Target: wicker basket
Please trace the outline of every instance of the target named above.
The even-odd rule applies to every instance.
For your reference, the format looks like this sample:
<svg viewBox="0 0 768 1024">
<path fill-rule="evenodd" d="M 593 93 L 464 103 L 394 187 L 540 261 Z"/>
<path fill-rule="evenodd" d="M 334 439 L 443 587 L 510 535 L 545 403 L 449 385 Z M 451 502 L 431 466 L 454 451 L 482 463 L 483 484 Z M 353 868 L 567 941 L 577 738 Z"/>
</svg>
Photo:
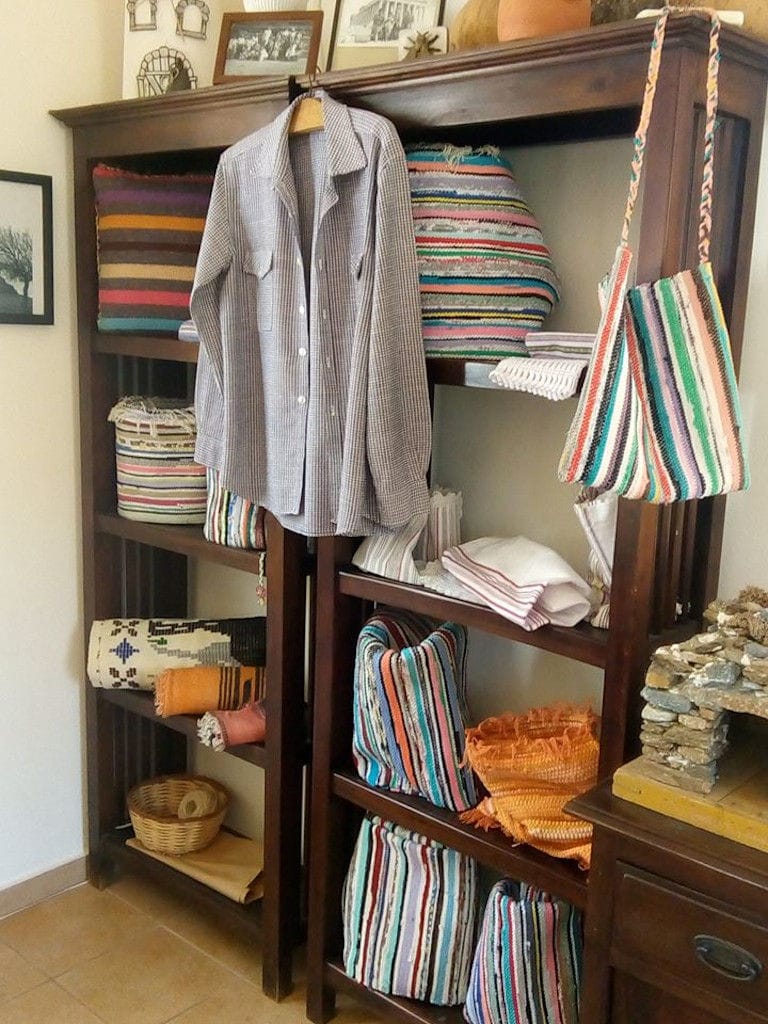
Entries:
<svg viewBox="0 0 768 1024">
<path fill-rule="evenodd" d="M 173 775 L 153 778 L 138 784 L 129 791 L 127 799 L 129 813 L 136 837 L 147 849 L 167 854 L 180 855 L 202 849 L 215 839 L 219 831 L 229 803 L 229 794 L 218 782 L 201 776 Z M 178 811 L 181 800 L 193 792 L 209 788 L 216 796 L 216 811 L 197 817 L 179 818 Z"/>
</svg>

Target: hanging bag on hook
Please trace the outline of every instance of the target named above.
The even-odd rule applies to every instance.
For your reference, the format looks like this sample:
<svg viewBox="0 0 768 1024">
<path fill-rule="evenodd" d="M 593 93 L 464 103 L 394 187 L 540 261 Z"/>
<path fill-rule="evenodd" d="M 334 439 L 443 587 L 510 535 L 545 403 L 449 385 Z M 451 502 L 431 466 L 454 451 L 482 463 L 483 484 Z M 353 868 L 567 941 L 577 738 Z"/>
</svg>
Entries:
<svg viewBox="0 0 768 1024">
<path fill-rule="evenodd" d="M 671 8 L 665 8 L 656 24 L 641 117 L 635 137 L 631 179 L 620 244 L 604 293 L 603 313 L 590 366 L 560 462 L 559 477 L 566 482 L 578 482 L 657 503 L 705 497 L 747 488 L 749 477 L 741 436 L 741 413 L 728 332 L 709 261 L 713 175 L 714 133 L 718 97 L 719 21 L 714 11 L 707 11 L 711 19 L 704 146 L 704 171 L 700 205 L 699 266 L 647 284 L 627 286 L 632 255 L 628 245 L 629 229 L 638 191 L 648 128 L 652 112 L 666 27 Z"/>
</svg>

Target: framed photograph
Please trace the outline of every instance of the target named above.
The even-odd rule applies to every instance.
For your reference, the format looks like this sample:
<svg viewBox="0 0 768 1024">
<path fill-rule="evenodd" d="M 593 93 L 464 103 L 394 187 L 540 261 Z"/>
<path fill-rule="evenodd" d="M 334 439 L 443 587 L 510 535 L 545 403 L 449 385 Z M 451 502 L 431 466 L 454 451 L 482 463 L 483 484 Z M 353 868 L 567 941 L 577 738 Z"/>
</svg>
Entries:
<svg viewBox="0 0 768 1024">
<path fill-rule="evenodd" d="M 417 34 L 439 26 L 443 14 L 444 0 L 337 0 L 329 52 L 329 68 L 336 69 L 397 60 L 400 33 L 406 31 Z"/>
<path fill-rule="evenodd" d="M 214 85 L 262 76 L 280 76 L 308 74 L 316 70 L 322 25 L 323 12 L 319 10 L 307 11 L 274 11 L 250 13 L 223 13 L 222 26 L 213 78 Z"/>
<path fill-rule="evenodd" d="M 25 324 L 53 324 L 52 210 L 52 177 L 0 170 L 0 323 Z"/>
</svg>

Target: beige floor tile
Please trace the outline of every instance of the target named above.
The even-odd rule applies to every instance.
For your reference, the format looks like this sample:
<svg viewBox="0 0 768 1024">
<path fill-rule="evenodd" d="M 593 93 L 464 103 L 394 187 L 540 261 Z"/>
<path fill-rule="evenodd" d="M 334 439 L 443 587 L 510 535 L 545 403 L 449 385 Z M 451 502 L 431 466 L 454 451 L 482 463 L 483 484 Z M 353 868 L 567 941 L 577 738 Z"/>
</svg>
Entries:
<svg viewBox="0 0 768 1024">
<path fill-rule="evenodd" d="M 111 895 L 127 903 L 136 910 L 149 916 L 160 922 L 189 909 L 189 901 L 182 895 L 170 890 L 156 879 L 127 874 L 112 883 L 106 891 Z"/>
<path fill-rule="evenodd" d="M 49 981 L 4 1003 L 0 1003 L 0 1024 L 110 1024 L 110 1018 L 99 1018 L 64 990 L 55 982 Z"/>
<path fill-rule="evenodd" d="M 146 926 L 148 919 L 128 905 L 89 885 L 82 885 L 0 921 L 0 942 L 11 947 L 27 960 L 51 977 L 56 977 L 78 964 L 97 957 L 133 931 Z"/>
<path fill-rule="evenodd" d="M 19 953 L 8 946 L 0 944 L 0 1001 L 17 996 L 39 985 L 48 980 L 46 976 L 22 957 Z"/>
<path fill-rule="evenodd" d="M 280 1013 L 282 1008 L 262 995 L 261 988 L 235 976 L 231 976 L 218 990 L 212 990 L 205 999 L 173 1019 L 173 1024 L 235 1024 L 277 1024 L 287 1020 L 304 1022 L 303 1011 L 301 1017 L 286 1017 Z"/>
<path fill-rule="evenodd" d="M 160 925 L 153 925 L 123 942 L 118 943 L 108 952 L 62 975 L 58 980 L 63 987 L 109 1024 L 162 1024 L 202 1001 L 213 991 L 220 991 L 237 978 L 232 973 Z"/>
</svg>

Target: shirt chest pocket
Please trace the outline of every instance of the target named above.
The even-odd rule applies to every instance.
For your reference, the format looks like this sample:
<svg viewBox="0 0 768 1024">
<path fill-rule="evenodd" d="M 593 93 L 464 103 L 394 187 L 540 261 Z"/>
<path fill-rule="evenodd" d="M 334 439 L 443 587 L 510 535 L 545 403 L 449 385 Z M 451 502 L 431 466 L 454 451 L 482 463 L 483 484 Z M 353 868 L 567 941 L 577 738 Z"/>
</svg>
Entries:
<svg viewBox="0 0 768 1024">
<path fill-rule="evenodd" d="M 246 275 L 246 283 L 249 293 L 249 298 L 255 307 L 258 330 L 271 331 L 273 326 L 274 308 L 274 284 L 273 251 L 269 249 L 260 249 L 246 253 L 243 261 L 243 265 Z"/>
</svg>

